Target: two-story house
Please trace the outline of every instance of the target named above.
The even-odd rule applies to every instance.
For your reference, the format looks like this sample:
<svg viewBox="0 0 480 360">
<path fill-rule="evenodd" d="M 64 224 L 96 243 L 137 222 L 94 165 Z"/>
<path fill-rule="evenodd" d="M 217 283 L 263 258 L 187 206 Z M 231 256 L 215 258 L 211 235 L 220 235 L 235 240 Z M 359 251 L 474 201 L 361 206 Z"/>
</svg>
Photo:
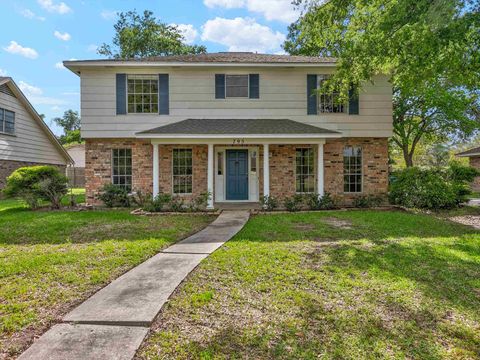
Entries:
<svg viewBox="0 0 480 360">
<path fill-rule="evenodd" d="M 347 104 L 339 103 L 337 94 L 318 94 L 317 88 L 335 69 L 335 59 L 327 58 L 247 53 L 212 53 L 208 54 L 160 57 L 126 60 L 64 61 L 66 67 L 81 77 L 82 136 L 86 141 L 86 185 L 88 202 L 95 203 L 103 184 L 112 183 L 133 191 L 138 190 L 155 194 L 162 192 L 190 198 L 208 190 L 213 195 L 208 207 L 227 202 L 244 202 L 257 203 L 265 194 L 280 199 L 298 193 L 329 193 L 347 204 L 357 195 L 387 193 L 388 157 L 387 140 L 392 134 L 392 91 L 387 76 L 379 76 L 361 86 L 358 97 L 354 91 Z"/>
</svg>

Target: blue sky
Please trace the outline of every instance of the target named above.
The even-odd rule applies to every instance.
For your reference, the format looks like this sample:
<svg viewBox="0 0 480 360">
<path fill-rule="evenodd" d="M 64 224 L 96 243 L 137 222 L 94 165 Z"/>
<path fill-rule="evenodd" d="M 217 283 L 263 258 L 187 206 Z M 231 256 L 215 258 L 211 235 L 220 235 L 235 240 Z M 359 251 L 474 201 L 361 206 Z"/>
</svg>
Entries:
<svg viewBox="0 0 480 360">
<path fill-rule="evenodd" d="M 50 120 L 68 109 L 79 110 L 79 78 L 61 66 L 62 60 L 102 58 L 96 53 L 96 47 L 104 42 L 109 43 L 114 35 L 113 30 L 116 12 L 136 9 L 140 12 L 146 9 L 153 11 L 163 22 L 177 24 L 184 33 L 187 43 L 205 44 L 209 52 L 222 51 L 254 51 L 270 53 L 282 53 L 281 46 L 287 32 L 287 25 L 297 17 L 298 13 L 290 4 L 291 0 L 145 0 L 141 1 L 125 0 L 105 0 L 101 1 L 85 0 L 38 0 L 16 1 L 0 0 L 0 13 L 4 15 L 0 27 L 0 76 L 11 76 L 22 89 L 39 113 L 45 114 L 47 123 L 57 135 L 62 132 Z"/>
</svg>

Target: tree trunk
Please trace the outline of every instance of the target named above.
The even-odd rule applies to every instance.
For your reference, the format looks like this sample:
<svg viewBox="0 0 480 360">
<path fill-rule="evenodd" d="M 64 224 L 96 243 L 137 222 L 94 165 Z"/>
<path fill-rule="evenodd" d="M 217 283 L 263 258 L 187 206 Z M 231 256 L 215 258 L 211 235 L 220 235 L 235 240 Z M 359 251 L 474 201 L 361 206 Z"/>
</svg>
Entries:
<svg viewBox="0 0 480 360">
<path fill-rule="evenodd" d="M 409 151 L 408 146 L 408 144 L 403 144 L 402 148 L 404 160 L 407 168 L 412 167 L 413 167 L 413 151 Z"/>
</svg>

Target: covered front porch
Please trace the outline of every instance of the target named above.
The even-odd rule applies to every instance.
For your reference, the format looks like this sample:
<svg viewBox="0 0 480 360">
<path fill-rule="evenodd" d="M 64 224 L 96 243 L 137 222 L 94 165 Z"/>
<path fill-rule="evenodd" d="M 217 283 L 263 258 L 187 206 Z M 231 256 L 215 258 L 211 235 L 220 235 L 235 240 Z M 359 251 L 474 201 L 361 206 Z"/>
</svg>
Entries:
<svg viewBox="0 0 480 360">
<path fill-rule="evenodd" d="M 184 186 L 184 182 L 189 182 L 182 195 L 190 196 L 207 191 L 211 195 L 208 202 L 208 209 L 230 207 L 234 204 L 242 204 L 247 207 L 256 207 L 264 196 L 282 197 L 304 192 L 315 192 L 322 196 L 324 192 L 324 145 L 327 138 L 340 138 L 341 133 L 285 119 L 189 119 L 139 133 L 137 137 L 150 140 L 153 147 L 153 195 L 157 196 L 161 192 L 168 192 L 171 188 L 173 194 L 178 194 L 178 188 Z M 176 163 L 187 164 L 187 170 L 177 169 Z M 175 154 L 187 152 L 187 159 L 180 158 Z M 179 172 L 185 173 L 184 178 L 178 176 Z"/>
</svg>

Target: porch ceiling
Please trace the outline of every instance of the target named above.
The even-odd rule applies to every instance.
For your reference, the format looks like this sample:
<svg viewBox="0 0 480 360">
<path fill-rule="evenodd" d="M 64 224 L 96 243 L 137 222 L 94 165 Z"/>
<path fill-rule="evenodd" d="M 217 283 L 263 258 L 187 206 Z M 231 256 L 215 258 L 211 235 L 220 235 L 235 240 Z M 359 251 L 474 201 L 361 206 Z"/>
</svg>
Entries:
<svg viewBox="0 0 480 360">
<path fill-rule="evenodd" d="M 147 138 L 189 138 L 193 139 L 204 138 L 227 138 L 234 137 L 257 138 L 337 138 L 343 135 L 339 132 L 314 126 L 287 119 L 187 119 L 178 122 L 154 128 L 149 130 L 136 133 L 136 137 Z"/>
</svg>

